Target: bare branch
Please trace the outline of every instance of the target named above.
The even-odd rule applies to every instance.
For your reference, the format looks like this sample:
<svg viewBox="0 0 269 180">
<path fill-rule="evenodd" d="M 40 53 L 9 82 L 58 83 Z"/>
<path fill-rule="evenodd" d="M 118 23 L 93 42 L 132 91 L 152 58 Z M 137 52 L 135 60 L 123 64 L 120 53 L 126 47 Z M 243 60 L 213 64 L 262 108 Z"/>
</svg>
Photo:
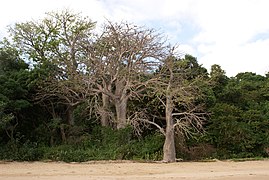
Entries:
<svg viewBox="0 0 269 180">
<path fill-rule="evenodd" d="M 142 123 L 149 124 L 153 125 L 158 128 L 161 133 L 165 136 L 165 132 L 163 128 L 161 126 L 154 122 L 154 120 L 148 120 L 148 118 L 146 114 L 146 113 L 145 109 L 143 112 L 143 110 L 139 112 L 135 112 L 130 118 L 130 120 L 133 125 L 136 129 L 136 131 L 138 131 L 141 129 L 138 129 L 141 124 Z M 138 123 L 138 124 L 135 123 L 139 122 Z"/>
</svg>

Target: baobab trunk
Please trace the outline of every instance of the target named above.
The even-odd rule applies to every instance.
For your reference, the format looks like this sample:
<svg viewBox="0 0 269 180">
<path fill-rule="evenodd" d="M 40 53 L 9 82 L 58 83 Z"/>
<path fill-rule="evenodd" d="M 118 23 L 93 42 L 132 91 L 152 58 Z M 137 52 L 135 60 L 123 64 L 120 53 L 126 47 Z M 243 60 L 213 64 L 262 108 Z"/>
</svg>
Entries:
<svg viewBox="0 0 269 180">
<path fill-rule="evenodd" d="M 165 138 L 165 142 L 163 148 L 163 161 L 166 162 L 175 162 L 176 158 L 175 146 L 174 139 L 174 128 L 170 126 L 167 126 L 166 129 Z"/>
<path fill-rule="evenodd" d="M 174 129 L 174 121 L 172 117 L 173 105 L 172 98 L 171 96 L 167 96 L 166 103 L 166 127 L 165 136 L 165 140 L 163 148 L 163 161 L 166 162 L 175 162 L 176 158 L 175 146 Z"/>
<path fill-rule="evenodd" d="M 127 120 L 126 116 L 127 112 L 127 98 L 122 98 L 124 99 L 116 100 L 115 100 L 116 116 L 117 120 L 116 124 L 117 122 L 117 129 L 121 129 L 126 127 L 127 125 Z"/>
</svg>

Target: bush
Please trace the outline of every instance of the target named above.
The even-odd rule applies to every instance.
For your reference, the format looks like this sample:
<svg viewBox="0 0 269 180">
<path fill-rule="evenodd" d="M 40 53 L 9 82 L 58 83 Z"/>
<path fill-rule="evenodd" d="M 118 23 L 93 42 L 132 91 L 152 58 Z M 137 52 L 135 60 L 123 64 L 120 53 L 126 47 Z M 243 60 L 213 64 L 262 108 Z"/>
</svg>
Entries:
<svg viewBox="0 0 269 180">
<path fill-rule="evenodd" d="M 136 151 L 134 157 L 135 159 L 152 160 L 160 160 L 162 159 L 163 149 L 164 137 L 163 135 L 159 133 L 155 133 L 147 136 L 143 139 L 136 143 L 134 148 Z"/>
<path fill-rule="evenodd" d="M 82 149 L 76 149 L 73 147 L 69 145 L 61 145 L 63 146 L 52 147 L 46 148 L 43 158 L 45 160 L 61 161 L 70 162 L 81 162 L 89 160 L 92 160 L 89 158 L 89 154 L 88 152 Z"/>
<path fill-rule="evenodd" d="M 37 160 L 41 159 L 46 160 L 60 161 L 71 162 L 80 162 L 94 160 L 126 160 L 130 159 L 149 160 L 160 160 L 162 157 L 162 148 L 164 137 L 159 134 L 155 134 L 149 135 L 144 138 L 140 139 L 134 136 L 132 132 L 133 132 L 131 127 L 125 128 L 126 129 L 115 130 L 108 128 L 96 127 L 89 136 L 77 137 L 81 139 L 80 143 L 60 145 L 52 147 L 38 147 L 34 148 L 29 145 L 24 147 L 25 152 L 29 148 L 27 153 L 23 157 L 24 160 Z M 30 157 L 34 157 L 31 159 Z"/>
<path fill-rule="evenodd" d="M 130 127 L 124 129 L 114 130 L 109 128 L 97 127 L 92 132 L 92 133 L 86 136 L 76 137 L 81 139 L 73 144 L 70 143 L 51 147 L 43 145 L 41 146 L 37 143 L 27 141 L 22 144 L 16 141 L 12 143 L 11 142 L 3 146 L 0 150 L 0 159 L 7 160 L 26 161 L 47 160 L 71 162 L 80 162 L 94 160 L 162 160 L 162 148 L 164 140 L 164 136 L 158 133 L 150 134 L 143 138 L 134 136 L 132 128 Z"/>
<path fill-rule="evenodd" d="M 31 143 L 30 141 L 26 141 L 24 144 L 20 145 L 18 142 L 14 141 L 15 142 L 10 142 L 1 148 L 0 153 L 0 159 L 6 160 L 25 161 L 36 161 L 42 159 L 44 153 L 43 148 L 38 147 L 36 143 Z"/>
</svg>

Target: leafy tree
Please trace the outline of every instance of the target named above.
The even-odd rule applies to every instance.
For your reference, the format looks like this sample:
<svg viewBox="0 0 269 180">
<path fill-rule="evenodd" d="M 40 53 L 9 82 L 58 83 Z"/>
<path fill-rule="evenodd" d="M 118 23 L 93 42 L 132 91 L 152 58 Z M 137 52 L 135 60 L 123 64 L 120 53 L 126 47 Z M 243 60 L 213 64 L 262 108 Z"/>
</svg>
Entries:
<svg viewBox="0 0 269 180">
<path fill-rule="evenodd" d="M 5 39 L 2 43 L 0 50 L 0 103 L 1 109 L 0 113 L 1 119 L 1 128 L 4 129 L 10 140 L 14 140 L 14 134 L 17 127 L 19 123 L 20 117 L 19 112 L 23 109 L 29 107 L 31 103 L 28 101 L 27 96 L 28 91 L 26 86 L 21 81 L 24 74 L 27 74 L 28 65 L 20 58 L 18 53 L 15 48 L 13 48 Z"/>
<path fill-rule="evenodd" d="M 264 108 L 268 102 L 265 96 L 266 92 L 265 87 L 267 81 L 265 77 L 248 72 L 244 73 L 240 73 L 236 76 L 226 80 L 226 86 L 224 83 L 222 89 L 214 89 L 217 97 L 217 103 L 211 108 L 212 114 L 208 127 L 208 131 L 214 143 L 219 150 L 219 152 L 224 151 L 229 158 L 235 154 L 239 154 L 236 156 L 251 156 L 261 154 L 263 150 L 268 144 L 268 110 Z"/>
<path fill-rule="evenodd" d="M 84 86 L 81 76 L 85 70 L 85 66 L 84 62 L 86 51 L 85 46 L 84 48 L 85 43 L 90 43 L 90 37 L 92 37 L 92 30 L 95 25 L 96 24 L 87 18 L 82 17 L 78 14 L 75 14 L 67 10 L 60 13 L 47 13 L 47 17 L 38 21 L 30 21 L 23 23 L 18 23 L 13 27 L 10 28 L 10 32 L 14 42 L 21 53 L 21 56 L 26 58 L 32 61 L 36 69 L 38 68 L 47 73 L 42 82 L 39 83 L 39 92 L 36 101 L 45 102 L 47 106 L 51 105 L 47 102 L 54 102 L 53 99 L 57 98 L 60 103 L 66 105 L 67 123 L 74 126 L 74 121 L 73 112 L 75 107 L 86 99 L 87 93 L 85 92 L 89 91 L 88 86 Z"/>
<path fill-rule="evenodd" d="M 221 92 L 225 86 L 226 85 L 227 85 L 229 78 L 227 77 L 225 72 L 219 65 L 215 64 L 211 66 L 210 77 L 211 82 L 213 91 L 215 92 L 215 96 L 221 95 L 220 94 Z"/>
</svg>

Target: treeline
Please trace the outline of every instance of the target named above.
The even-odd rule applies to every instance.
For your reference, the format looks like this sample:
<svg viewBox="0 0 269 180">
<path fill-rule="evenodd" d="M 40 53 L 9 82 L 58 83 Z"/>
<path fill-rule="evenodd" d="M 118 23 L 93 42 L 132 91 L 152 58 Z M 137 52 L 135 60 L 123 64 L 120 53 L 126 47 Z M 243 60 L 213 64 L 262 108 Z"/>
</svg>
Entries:
<svg viewBox="0 0 269 180">
<path fill-rule="evenodd" d="M 192 55 L 178 56 L 175 48 L 168 44 L 161 35 L 153 29 L 149 29 L 125 22 L 118 23 L 106 22 L 101 28 L 95 28 L 96 23 L 87 18 L 68 11 L 48 13 L 44 19 L 16 24 L 8 29 L 12 40 L 5 39 L 1 42 L 0 55 L 0 159 L 9 160 L 45 160 L 82 161 L 108 159 L 129 159 L 162 160 L 166 162 L 173 162 L 178 158 L 191 160 L 214 158 L 267 157 L 269 149 L 269 78 L 268 74 L 264 76 L 249 72 L 240 73 L 233 77 L 227 77 L 219 65 L 212 65 L 210 73 L 201 66 Z"/>
</svg>

